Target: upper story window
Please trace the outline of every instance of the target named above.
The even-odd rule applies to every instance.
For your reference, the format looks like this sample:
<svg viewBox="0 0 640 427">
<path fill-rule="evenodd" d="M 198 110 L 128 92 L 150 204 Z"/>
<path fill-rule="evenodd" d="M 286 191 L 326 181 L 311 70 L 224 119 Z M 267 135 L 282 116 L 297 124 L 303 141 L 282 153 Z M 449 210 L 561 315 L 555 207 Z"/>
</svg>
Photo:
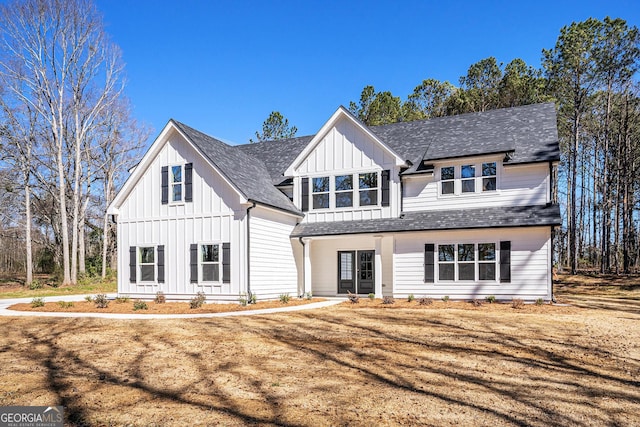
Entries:
<svg viewBox="0 0 640 427">
<path fill-rule="evenodd" d="M 454 194 L 455 188 L 455 169 L 452 165 L 451 167 L 445 167 L 441 168 L 441 194 Z"/>
<path fill-rule="evenodd" d="M 170 180 L 171 190 L 171 202 L 179 202 L 183 201 L 183 168 L 180 164 L 179 166 L 173 166 L 170 168 L 171 174 Z"/>
<path fill-rule="evenodd" d="M 336 208 L 349 207 L 353 206 L 353 175 L 341 175 L 335 177 L 335 204 Z"/>
<path fill-rule="evenodd" d="M 496 162 L 491 162 L 489 163 L 482 163 L 482 191 L 496 191 Z"/>
<path fill-rule="evenodd" d="M 475 165 L 462 165 L 461 168 L 461 175 L 462 193 L 475 193 Z"/>
<path fill-rule="evenodd" d="M 377 205 L 378 201 L 378 173 L 375 172 L 371 173 L 363 173 L 359 174 L 359 202 L 360 206 Z"/>
<path fill-rule="evenodd" d="M 184 202 L 193 202 L 193 163 L 188 163 L 183 165 L 162 166 L 161 171 L 161 204 L 180 204 Z"/>
<path fill-rule="evenodd" d="M 497 162 L 485 162 L 477 164 L 465 164 L 458 166 L 446 166 L 440 168 L 440 195 L 446 195 L 476 194 L 483 192 L 497 191 Z"/>
<path fill-rule="evenodd" d="M 329 208 L 329 177 L 319 177 L 317 178 L 313 178 L 312 185 L 313 183 L 312 192 L 313 208 L 316 209 Z"/>
</svg>

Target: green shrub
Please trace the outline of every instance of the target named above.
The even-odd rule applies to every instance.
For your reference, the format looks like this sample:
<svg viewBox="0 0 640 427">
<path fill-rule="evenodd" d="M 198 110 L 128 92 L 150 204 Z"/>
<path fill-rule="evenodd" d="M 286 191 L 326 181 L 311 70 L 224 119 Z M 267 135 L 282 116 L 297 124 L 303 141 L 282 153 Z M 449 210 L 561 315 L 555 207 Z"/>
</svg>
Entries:
<svg viewBox="0 0 640 427">
<path fill-rule="evenodd" d="M 31 305 L 33 308 L 42 307 L 45 305 L 43 298 L 39 297 L 35 297 L 37 298 L 33 298 L 31 302 Z"/>
<path fill-rule="evenodd" d="M 148 306 L 146 302 L 138 299 L 134 301 L 133 305 L 133 309 L 134 311 L 141 310 L 147 310 L 148 308 Z"/>
<path fill-rule="evenodd" d="M 432 298 L 424 297 L 422 299 L 421 297 L 418 301 L 420 305 L 430 305 L 433 303 L 433 299 Z"/>
<path fill-rule="evenodd" d="M 491 304 L 496 302 L 496 297 L 493 295 L 492 295 L 485 297 L 485 300 L 490 304 Z"/>
<path fill-rule="evenodd" d="M 33 280 L 29 285 L 29 289 L 32 290 L 42 289 L 43 287 L 42 283 L 41 283 L 37 280 Z"/>
<path fill-rule="evenodd" d="M 121 304 L 126 303 L 130 301 L 130 297 L 126 296 L 119 296 L 115 298 L 115 302 L 119 304 Z"/>
<path fill-rule="evenodd" d="M 93 301 L 95 304 L 97 308 L 107 308 L 109 304 L 109 300 L 107 298 L 106 294 L 98 294 L 94 297 Z"/>
<path fill-rule="evenodd" d="M 249 295 L 248 302 L 250 304 L 256 304 L 257 302 L 257 294 L 253 293 L 254 292 L 249 292 L 248 297 Z"/>
<path fill-rule="evenodd" d="M 279 299 L 282 304 L 286 304 L 289 303 L 290 299 L 290 298 L 289 294 L 281 294 L 279 297 Z"/>
<path fill-rule="evenodd" d="M 544 299 L 542 298 L 538 298 L 537 300 L 536 298 L 535 304 L 539 306 L 544 305 Z"/>
<path fill-rule="evenodd" d="M 349 300 L 352 304 L 359 303 L 359 296 L 356 294 L 352 294 L 352 293 L 348 291 L 348 296 Z"/>
<path fill-rule="evenodd" d="M 512 301 L 512 308 L 517 309 L 522 309 L 524 306 L 524 302 L 522 299 L 514 298 Z"/>
<path fill-rule="evenodd" d="M 312 298 L 312 292 L 309 291 L 304 294 L 304 298 L 307 300 L 311 300 Z"/>
<path fill-rule="evenodd" d="M 89 295 L 88 295 L 84 297 L 85 301 L 90 303 L 93 302 L 93 297 Z"/>
<path fill-rule="evenodd" d="M 59 301 L 58 304 L 60 307 L 64 309 L 73 307 L 74 305 L 74 303 L 72 301 L 68 302 L 63 301 Z"/>
<path fill-rule="evenodd" d="M 238 300 L 240 305 L 243 306 L 247 306 L 248 302 L 248 297 L 247 299 L 246 294 L 242 293 L 244 294 L 241 294 Z"/>
<path fill-rule="evenodd" d="M 375 295 L 374 293 L 370 293 L 369 292 L 368 297 L 370 300 L 374 300 L 375 299 Z"/>
<path fill-rule="evenodd" d="M 446 295 L 442 297 L 442 302 L 443 300 L 446 304 L 449 300 L 451 298 L 447 295 Z"/>
<path fill-rule="evenodd" d="M 193 309 L 199 308 L 204 304 L 206 300 L 206 295 L 202 292 L 198 292 L 195 297 L 190 300 L 190 308 Z"/>
<path fill-rule="evenodd" d="M 415 298 L 413 294 L 409 294 L 409 295 L 407 299 L 408 302 L 410 302 L 414 301 Z"/>
<path fill-rule="evenodd" d="M 394 298 L 391 296 L 384 296 L 383 299 L 382 303 L 385 304 L 394 304 L 395 302 Z"/>
<path fill-rule="evenodd" d="M 157 304 L 162 304 L 166 302 L 166 298 L 163 292 L 164 291 L 157 291 L 155 295 L 154 302 Z"/>
</svg>

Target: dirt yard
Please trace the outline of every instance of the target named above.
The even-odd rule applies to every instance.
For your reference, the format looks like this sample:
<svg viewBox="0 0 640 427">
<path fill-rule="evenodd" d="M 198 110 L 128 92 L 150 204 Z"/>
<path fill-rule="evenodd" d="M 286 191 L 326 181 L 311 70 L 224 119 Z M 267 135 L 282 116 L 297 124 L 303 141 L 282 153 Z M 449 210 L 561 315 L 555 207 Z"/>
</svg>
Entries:
<svg viewBox="0 0 640 427">
<path fill-rule="evenodd" d="M 476 308 L 436 302 L 426 309 L 395 307 L 388 309 L 346 305 L 300 312 L 230 318 L 174 320 L 129 320 L 34 318 L 0 318 L 0 405 L 65 405 L 68 425 L 147 425 L 283 425 L 287 426 L 360 425 L 640 425 L 640 290 L 622 283 L 605 290 L 608 285 L 574 284 L 564 280 L 557 288 L 559 299 L 576 305 L 514 309 L 508 304 L 493 308 L 486 305 Z"/>
</svg>

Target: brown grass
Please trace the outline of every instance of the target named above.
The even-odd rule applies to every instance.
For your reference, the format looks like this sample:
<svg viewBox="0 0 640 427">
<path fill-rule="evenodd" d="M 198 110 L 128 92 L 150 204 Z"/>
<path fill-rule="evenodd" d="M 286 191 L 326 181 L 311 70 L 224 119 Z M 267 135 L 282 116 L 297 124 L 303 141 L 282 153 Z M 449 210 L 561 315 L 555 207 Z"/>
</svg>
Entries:
<svg viewBox="0 0 640 427">
<path fill-rule="evenodd" d="M 469 303 L 444 303 L 436 301 L 425 309 L 403 308 L 400 300 L 386 308 L 347 305 L 300 312 L 232 318 L 173 320 L 118 320 L 96 319 L 0 318 L 0 405 L 64 405 L 68 425 L 283 425 L 287 426 L 362 425 L 640 425 L 640 302 L 637 290 L 612 290 L 615 296 L 599 295 L 605 306 L 592 307 L 582 300 L 579 286 L 562 290 L 563 299 L 577 302 L 586 307 L 529 306 L 517 311 L 508 304 L 474 306 Z"/>
</svg>

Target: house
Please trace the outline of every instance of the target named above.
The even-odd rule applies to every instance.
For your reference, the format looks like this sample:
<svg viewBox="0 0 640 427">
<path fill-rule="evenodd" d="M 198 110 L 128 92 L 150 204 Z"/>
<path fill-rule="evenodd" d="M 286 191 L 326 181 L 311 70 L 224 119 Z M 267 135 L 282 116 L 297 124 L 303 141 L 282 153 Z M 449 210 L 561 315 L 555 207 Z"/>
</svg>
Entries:
<svg viewBox="0 0 640 427">
<path fill-rule="evenodd" d="M 277 298 L 280 294 L 330 296 L 352 293 L 382 295 L 466 299 L 493 295 L 500 299 L 521 298 L 527 300 L 552 299 L 552 241 L 554 228 L 561 224 L 559 206 L 552 202 L 554 171 L 559 160 L 555 105 L 548 103 L 373 127 L 366 126 L 341 106 L 315 135 L 284 140 L 232 146 L 171 119 L 130 176 L 108 210 L 118 224 L 118 293 L 137 298 L 150 298 L 159 290 L 171 299 L 186 299 L 201 291 L 211 300 L 237 301 L 240 295 L 253 292 L 260 299 Z"/>
</svg>

